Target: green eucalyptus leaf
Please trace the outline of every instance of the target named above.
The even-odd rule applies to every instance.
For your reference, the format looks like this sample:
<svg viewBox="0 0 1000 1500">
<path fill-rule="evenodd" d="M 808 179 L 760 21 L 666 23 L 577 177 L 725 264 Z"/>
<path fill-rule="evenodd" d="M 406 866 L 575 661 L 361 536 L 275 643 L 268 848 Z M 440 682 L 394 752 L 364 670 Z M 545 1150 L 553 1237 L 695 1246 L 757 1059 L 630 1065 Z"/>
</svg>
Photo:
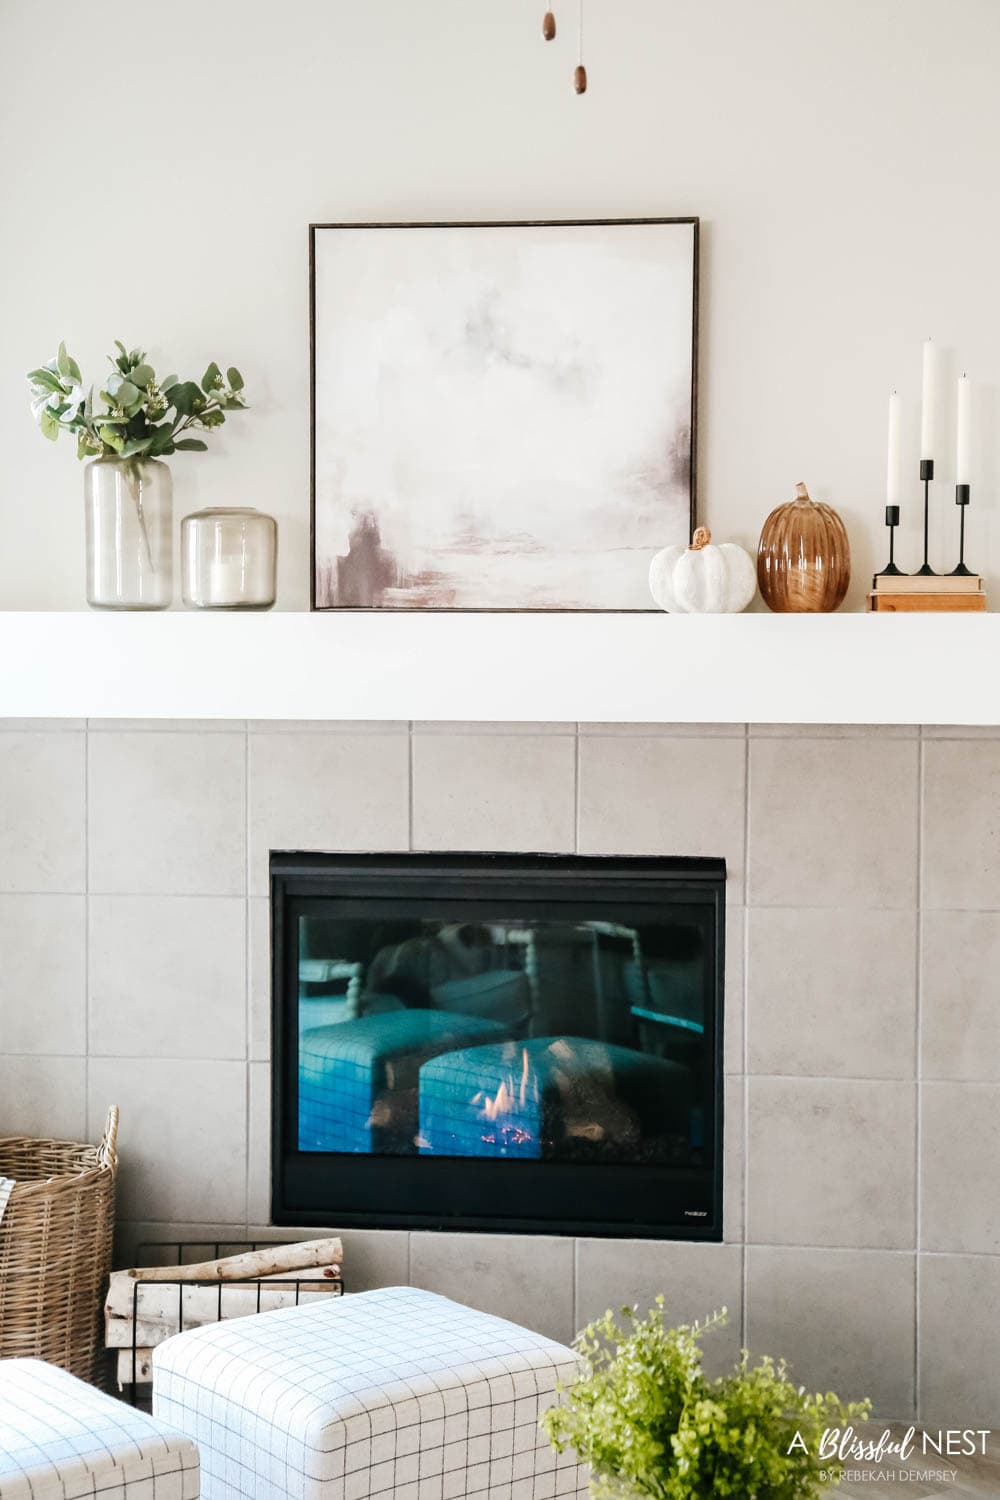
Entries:
<svg viewBox="0 0 1000 1500">
<path fill-rule="evenodd" d="M 53 393 L 60 392 L 62 388 L 62 384 L 57 375 L 46 368 L 41 367 L 30 372 L 27 378 L 31 383 Z"/>
<path fill-rule="evenodd" d="M 82 374 L 79 365 L 72 357 L 68 357 L 69 371 L 71 380 L 78 385 L 82 380 Z"/>
<path fill-rule="evenodd" d="M 128 379 L 124 379 L 119 383 L 116 398 L 119 405 L 124 408 L 130 407 L 140 398 L 140 393 L 137 387 Z"/>
<path fill-rule="evenodd" d="M 132 383 L 137 386 L 144 389 L 148 387 L 155 377 L 153 368 L 147 364 L 141 363 L 131 371 L 130 378 Z"/>
<path fill-rule="evenodd" d="M 57 439 L 60 428 L 58 419 L 54 412 L 47 408 L 42 411 L 40 418 L 40 428 L 43 436 L 52 441 Z"/>
<path fill-rule="evenodd" d="M 136 455 L 148 453 L 152 443 L 152 438 L 147 436 L 142 438 L 130 438 L 125 442 L 121 452 L 123 457 L 130 457 Z"/>
<path fill-rule="evenodd" d="M 193 382 L 180 382 L 173 386 L 165 394 L 170 403 L 180 416 L 190 416 L 205 403 L 201 389 Z"/>
<path fill-rule="evenodd" d="M 116 347 L 119 352 L 120 357 L 127 360 L 128 356 L 127 351 L 124 345 L 121 341 L 116 339 L 114 342 Z"/>
<path fill-rule="evenodd" d="M 218 365 L 213 361 L 209 365 L 202 378 L 201 384 L 201 388 L 204 393 L 208 394 L 217 388 L 222 384 L 222 378 L 221 371 Z"/>
<path fill-rule="evenodd" d="M 204 441 L 197 439 L 179 439 L 173 446 L 179 451 L 207 451 L 208 446 Z"/>
<path fill-rule="evenodd" d="M 71 378 L 71 368 L 72 362 L 67 352 L 65 342 L 60 342 L 57 358 L 57 363 L 59 374 L 65 379 Z"/>
<path fill-rule="evenodd" d="M 178 378 L 175 374 L 171 374 L 160 382 L 160 390 L 165 393 L 178 383 Z"/>
<path fill-rule="evenodd" d="M 241 391 L 244 387 L 244 380 L 239 370 L 234 367 L 230 367 L 227 372 L 227 379 L 230 389 L 235 392 Z"/>
<path fill-rule="evenodd" d="M 167 422 L 150 428 L 150 456 L 159 456 L 173 451 L 173 423 Z"/>
</svg>

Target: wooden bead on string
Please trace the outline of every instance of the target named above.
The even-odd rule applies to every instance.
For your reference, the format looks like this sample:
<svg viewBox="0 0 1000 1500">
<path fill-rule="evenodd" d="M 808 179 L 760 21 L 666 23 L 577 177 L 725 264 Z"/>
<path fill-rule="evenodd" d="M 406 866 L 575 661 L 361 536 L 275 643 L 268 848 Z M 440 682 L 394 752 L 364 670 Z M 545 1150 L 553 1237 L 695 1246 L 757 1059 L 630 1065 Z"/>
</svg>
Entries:
<svg viewBox="0 0 1000 1500">
<path fill-rule="evenodd" d="M 587 89 L 587 73 L 583 62 L 584 40 L 584 0 L 579 0 L 578 9 L 578 64 L 574 72 L 574 87 L 577 95 L 583 95 Z"/>
<path fill-rule="evenodd" d="M 556 21 L 553 12 L 550 10 L 545 13 L 543 20 L 542 33 L 545 41 L 552 41 L 556 36 Z"/>
</svg>

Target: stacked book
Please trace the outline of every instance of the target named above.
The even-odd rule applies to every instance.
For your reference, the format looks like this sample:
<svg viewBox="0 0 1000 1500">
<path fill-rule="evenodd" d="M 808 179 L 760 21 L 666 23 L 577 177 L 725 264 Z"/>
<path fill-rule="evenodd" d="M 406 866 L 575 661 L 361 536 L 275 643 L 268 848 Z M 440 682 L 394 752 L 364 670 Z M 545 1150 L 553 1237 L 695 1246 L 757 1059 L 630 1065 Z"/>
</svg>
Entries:
<svg viewBox="0 0 1000 1500">
<path fill-rule="evenodd" d="M 986 610 L 986 597 L 981 576 L 972 574 L 916 575 L 891 574 L 875 575 L 871 592 L 868 596 L 869 608 L 874 612 L 948 611 L 957 612 L 980 612 Z"/>
</svg>

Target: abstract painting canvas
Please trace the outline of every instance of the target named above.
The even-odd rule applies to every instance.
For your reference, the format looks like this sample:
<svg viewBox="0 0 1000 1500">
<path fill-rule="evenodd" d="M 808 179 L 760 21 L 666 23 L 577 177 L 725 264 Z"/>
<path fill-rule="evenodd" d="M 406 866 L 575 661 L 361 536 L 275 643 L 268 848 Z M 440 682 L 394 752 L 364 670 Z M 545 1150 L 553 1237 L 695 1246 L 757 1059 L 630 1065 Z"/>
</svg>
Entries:
<svg viewBox="0 0 1000 1500">
<path fill-rule="evenodd" d="M 693 522 L 698 223 L 677 219 L 533 224 L 315 226 L 311 227 L 313 604 L 318 609 L 521 610 L 650 610 L 648 561 L 659 547 L 688 541 Z"/>
</svg>

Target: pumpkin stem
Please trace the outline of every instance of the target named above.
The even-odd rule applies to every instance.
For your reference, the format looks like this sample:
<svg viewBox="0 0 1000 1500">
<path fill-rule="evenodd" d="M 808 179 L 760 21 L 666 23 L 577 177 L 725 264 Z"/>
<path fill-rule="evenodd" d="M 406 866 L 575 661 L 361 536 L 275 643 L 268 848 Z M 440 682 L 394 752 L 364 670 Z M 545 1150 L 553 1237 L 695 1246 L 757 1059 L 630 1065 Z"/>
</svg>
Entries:
<svg viewBox="0 0 1000 1500">
<path fill-rule="evenodd" d="M 799 500 L 809 501 L 810 499 L 806 485 L 800 481 L 795 487 L 796 498 Z"/>
<path fill-rule="evenodd" d="M 698 527 L 695 531 L 690 545 L 688 550 L 696 551 L 701 550 L 711 542 L 711 533 L 709 528 L 705 527 Z"/>
</svg>

